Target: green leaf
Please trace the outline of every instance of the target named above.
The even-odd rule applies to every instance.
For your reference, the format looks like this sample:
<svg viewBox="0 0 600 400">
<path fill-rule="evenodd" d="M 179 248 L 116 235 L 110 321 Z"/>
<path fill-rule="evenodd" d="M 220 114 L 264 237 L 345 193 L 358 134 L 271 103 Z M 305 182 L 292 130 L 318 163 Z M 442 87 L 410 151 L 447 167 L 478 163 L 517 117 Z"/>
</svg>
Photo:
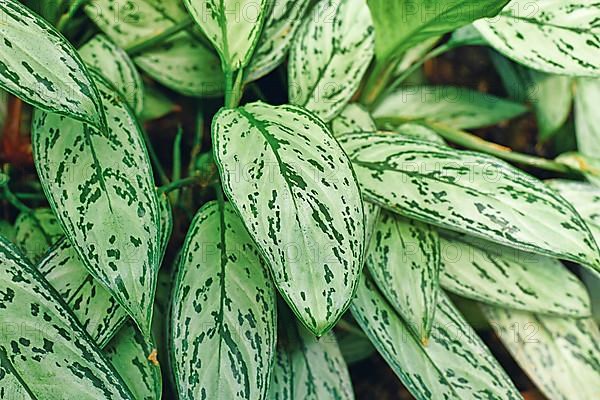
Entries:
<svg viewBox="0 0 600 400">
<path fill-rule="evenodd" d="M 202 398 L 218 400 L 245 399 L 265 399 L 275 352 L 276 338 L 276 292 L 270 280 L 268 270 L 261 260 L 259 252 L 233 208 L 227 203 L 210 202 L 201 208 L 191 225 L 183 248 L 172 301 L 171 358 L 179 398 Z"/>
<path fill-rule="evenodd" d="M 113 43 L 104 34 L 97 34 L 79 49 L 79 53 L 82 59 L 90 66 L 95 69 L 118 89 L 124 96 L 136 114 L 140 114 L 143 108 L 144 90 L 144 86 L 140 76 L 132 61 L 124 51 Z"/>
<path fill-rule="evenodd" d="M 325 399 L 350 400 L 354 399 L 353 389 L 347 367 L 332 331 L 319 339 L 315 338 L 310 332 L 290 318 L 280 325 L 276 357 L 272 374 L 268 398 L 275 400 L 318 400 Z"/>
<path fill-rule="evenodd" d="M 589 400 L 597 398 L 600 388 L 600 332 L 592 319 L 570 319 L 553 317 L 493 307 L 484 307 L 484 311 L 497 334 L 513 357 L 541 391 L 550 399 L 563 400 Z"/>
<path fill-rule="evenodd" d="M 585 155 L 593 157 L 600 157 L 600 116 L 597 111 L 598 104 L 600 104 L 600 79 L 576 79 L 575 102 L 575 112 L 576 134 L 579 151 Z"/>
<path fill-rule="evenodd" d="M 109 122 L 110 135 L 104 134 L 88 125 L 61 116 L 39 112 L 35 113 L 32 130 L 34 160 L 46 195 L 66 234 L 90 273 L 104 285 L 134 319 L 144 334 L 149 335 L 156 276 L 161 256 L 159 246 L 159 215 L 158 202 L 149 161 L 139 126 L 124 99 L 98 75 L 96 80 L 100 89 Z"/>
<path fill-rule="evenodd" d="M 101 130 L 106 124 L 99 93 L 83 62 L 69 42 L 46 21 L 15 0 L 5 0 L 0 3 L 0 87 L 29 103 L 43 110 L 72 117 L 89 123 Z"/>
<path fill-rule="evenodd" d="M 458 312 L 446 296 L 440 293 L 432 333 L 429 343 L 426 347 L 409 332 L 408 328 L 392 307 L 384 298 L 370 279 L 363 276 L 351 308 L 352 314 L 369 337 L 378 351 L 410 392 L 418 400 L 443 399 L 507 399 L 516 400 L 522 398 L 503 370 L 476 334 Z"/>
<path fill-rule="evenodd" d="M 437 232 L 429 226 L 420 222 L 406 219 L 384 210 L 380 215 L 373 235 L 370 244 L 365 263 L 374 280 L 389 302 L 407 324 L 412 333 L 424 343 L 428 340 L 432 328 L 439 286 L 440 262 L 440 242 Z"/>
<path fill-rule="evenodd" d="M 352 331 L 350 332 L 344 331 L 336 332 L 336 337 L 341 354 L 348 365 L 356 363 L 371 357 L 376 350 L 366 335 L 358 327 L 356 332 Z"/>
<path fill-rule="evenodd" d="M 271 3 L 271 10 L 267 17 L 260 37 L 253 56 L 248 67 L 248 71 L 245 78 L 245 82 L 251 82 L 260 78 L 272 72 L 285 58 L 291 45 L 293 39 L 302 21 L 310 2 L 309 0 L 277 0 L 275 1 L 267 1 L 267 4 Z"/>
<path fill-rule="evenodd" d="M 581 317 L 589 316 L 591 312 L 589 296 L 582 282 L 556 259 L 529 253 L 465 236 L 453 235 L 441 240 L 443 270 L 440 281 L 443 288 L 464 297 L 488 304 L 540 313 L 566 316 Z"/>
<path fill-rule="evenodd" d="M 500 160 L 483 154 L 458 150 L 428 142 L 406 139 L 395 135 L 377 134 L 354 134 L 342 136 L 339 141 L 351 159 L 364 196 L 382 206 L 411 218 L 453 230 L 466 233 L 519 249 L 582 263 L 600 272 L 599 250 L 590 231 L 571 205 L 541 182 Z"/>
<path fill-rule="evenodd" d="M 249 63 L 259 38 L 267 9 L 267 0 L 182 0 L 198 25 L 203 31 L 219 53 L 224 70 L 234 71 L 244 67 Z"/>
<path fill-rule="evenodd" d="M 32 213 L 21 213 L 15 222 L 15 243 L 28 259 L 33 264 L 37 263 L 44 255 L 64 234 L 55 216 L 51 210 L 47 208 L 40 208 L 32 211 Z"/>
<path fill-rule="evenodd" d="M 80 259 L 75 250 L 68 240 L 62 240 L 41 260 L 37 267 L 40 272 L 58 293 L 69 307 L 79 322 L 100 348 L 104 347 L 117 331 L 127 318 L 127 313 L 103 286 L 91 276 Z"/>
<path fill-rule="evenodd" d="M 600 242 L 600 187 L 596 185 L 580 182 L 564 180 L 551 180 L 546 182 L 549 186 L 569 202 L 584 220 L 597 242 Z"/>
<path fill-rule="evenodd" d="M 352 103 L 345 106 L 338 116 L 335 117 L 331 122 L 331 129 L 332 133 L 336 138 L 344 134 L 366 132 L 373 132 L 377 130 L 377 128 L 369 112 L 361 105 L 357 103 Z"/>
<path fill-rule="evenodd" d="M 323 123 L 304 109 L 292 105 L 272 106 L 259 102 L 231 110 L 221 110 L 213 119 L 212 131 L 215 155 L 226 194 L 232 202 L 271 268 L 276 286 L 294 312 L 310 331 L 319 336 L 332 328 L 348 306 L 356 286 L 363 259 L 365 231 L 362 199 L 348 157 Z"/>
<path fill-rule="evenodd" d="M 72 399 L 91 400 L 107 398 L 112 399 L 135 399 L 106 360 L 50 285 L 4 238 L 0 238 L 0 306 L 5 324 L 0 340 L 1 365 L 0 369 L 9 370 L 12 377 L 6 387 L 0 378 L 1 391 L 5 389 L 10 399 L 16 393 L 11 386 L 16 384 L 15 379 L 19 381 L 21 388 L 28 392 L 30 398 L 39 400 L 68 398 Z"/>
<path fill-rule="evenodd" d="M 432 37 L 439 36 L 468 24 L 478 18 L 495 16 L 509 0 L 484 0 L 475 2 L 466 0 L 419 0 L 415 1 L 403 0 L 398 0 L 391 2 L 387 0 L 367 0 L 372 15 L 375 28 L 375 47 L 376 57 L 382 61 L 401 56 L 406 51 Z"/>
<path fill-rule="evenodd" d="M 176 110 L 178 106 L 168 97 L 161 91 L 147 84 L 144 89 L 144 93 L 143 110 L 139 117 L 141 121 L 145 122 L 147 121 L 161 118 Z"/>
<path fill-rule="evenodd" d="M 573 80 L 567 76 L 553 75 L 533 70 L 529 70 L 530 83 L 530 89 L 528 92 L 528 96 L 535 110 L 540 139 L 546 140 L 552 136 L 558 129 L 562 127 L 569 117 L 573 100 L 572 86 Z"/>
<path fill-rule="evenodd" d="M 291 104 L 305 107 L 327 122 L 336 116 L 345 106 L 357 90 L 361 80 L 373 56 L 373 28 L 370 14 L 364 0 L 322 0 L 313 9 L 298 32 L 291 49 L 288 70 L 288 91 Z"/>
<path fill-rule="evenodd" d="M 596 0 L 537 0 L 525 3 L 513 0 L 501 11 L 497 18 L 477 20 L 473 23 L 491 46 L 508 57 L 531 68 L 555 74 L 582 76 L 600 76 L 600 54 L 598 50 L 600 29 L 597 24 L 600 13 Z"/>
<path fill-rule="evenodd" d="M 218 56 L 198 39 L 199 34 L 192 32 L 180 32 L 164 42 L 134 57 L 133 60 L 140 68 L 154 79 L 171 89 L 185 95 L 203 97 L 223 94 L 224 81 Z M 117 0 L 95 0 L 86 5 L 85 10 L 87 14 L 105 34 L 121 47 L 125 48 L 173 27 L 177 23 L 187 17 L 187 12 L 179 1 L 139 0 L 134 3 L 124 3 Z"/>
<path fill-rule="evenodd" d="M 403 87 L 387 96 L 373 111 L 373 117 L 378 120 L 383 119 L 396 119 L 400 121 L 428 121 L 442 123 L 457 129 L 470 129 L 493 125 L 505 120 L 511 119 L 528 111 L 525 106 L 487 94 L 459 87 L 441 86 L 412 86 L 410 87 Z"/>
<path fill-rule="evenodd" d="M 576 152 L 569 152 L 559 155 L 555 160 L 555 161 L 566 165 L 574 170 L 581 172 L 589 182 L 597 186 L 600 186 L 600 158 L 595 158 Z M 599 157 L 600 155 L 596 154 L 595 157 Z"/>
<path fill-rule="evenodd" d="M 162 379 L 159 365 L 154 365 L 147 357 L 154 351 L 145 339 L 136 328 L 133 323 L 130 322 L 121 328 L 117 335 L 111 340 L 104 350 L 104 353 L 134 395 L 135 399 L 140 400 L 157 400 L 161 399 L 162 391 Z"/>
<path fill-rule="evenodd" d="M 7 111 L 8 101 L 9 94 L 5 91 L 0 88 L 0 126 L 3 126 L 6 116 Z"/>
<path fill-rule="evenodd" d="M 388 134 L 394 133 L 406 138 L 409 139 L 431 142 L 441 145 L 446 145 L 446 143 L 440 135 L 430 127 L 417 122 L 404 122 L 394 121 L 394 119 L 390 119 L 389 121 L 384 121 L 380 120 L 378 123 L 379 127 L 390 132 Z"/>
</svg>

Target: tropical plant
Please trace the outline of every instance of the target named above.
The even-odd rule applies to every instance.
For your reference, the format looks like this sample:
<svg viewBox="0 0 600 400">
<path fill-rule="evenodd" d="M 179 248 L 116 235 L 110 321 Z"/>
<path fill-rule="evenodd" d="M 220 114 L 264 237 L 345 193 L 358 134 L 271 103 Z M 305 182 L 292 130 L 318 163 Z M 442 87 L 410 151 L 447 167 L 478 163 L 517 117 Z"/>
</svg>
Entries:
<svg viewBox="0 0 600 400">
<path fill-rule="evenodd" d="M 600 270 L 600 115 L 596 110 L 600 97 L 600 7 L 595 0 L 468 1 L 460 0 L 71 0 L 0 0 L 0 107 L 3 219 L 0 223 L 0 399 L 354 399 L 348 366 L 378 353 L 416 399 L 520 399 L 520 391 L 475 330 L 494 330 L 514 359 L 548 399 L 596 399 L 600 397 L 600 334 L 591 310 Z M 504 86 L 500 93 L 428 83 L 421 72 L 430 60 L 464 46 L 485 46 Z M 540 141 L 553 142 L 561 157 L 550 159 L 514 151 L 467 131 L 497 125 L 532 112 L 538 122 Z"/>
</svg>

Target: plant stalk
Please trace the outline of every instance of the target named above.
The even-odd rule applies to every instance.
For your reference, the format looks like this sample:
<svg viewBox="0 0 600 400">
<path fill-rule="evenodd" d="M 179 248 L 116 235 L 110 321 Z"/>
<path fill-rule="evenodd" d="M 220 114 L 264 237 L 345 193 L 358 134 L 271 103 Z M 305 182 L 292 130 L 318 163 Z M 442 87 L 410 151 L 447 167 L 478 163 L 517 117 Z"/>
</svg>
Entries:
<svg viewBox="0 0 600 400">
<path fill-rule="evenodd" d="M 84 4 L 88 2 L 88 0 L 73 0 L 71 4 L 66 13 L 62 15 L 57 23 L 56 27 L 58 31 L 63 31 L 74 16 L 77 12 Z"/>
</svg>

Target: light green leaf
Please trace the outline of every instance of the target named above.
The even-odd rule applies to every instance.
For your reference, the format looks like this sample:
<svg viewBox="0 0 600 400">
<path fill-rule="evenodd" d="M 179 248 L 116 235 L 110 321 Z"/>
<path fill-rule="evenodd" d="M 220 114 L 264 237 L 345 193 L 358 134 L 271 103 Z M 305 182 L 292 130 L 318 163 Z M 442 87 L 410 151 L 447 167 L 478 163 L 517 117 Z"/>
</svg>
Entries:
<svg viewBox="0 0 600 400">
<path fill-rule="evenodd" d="M 174 111 L 177 109 L 177 105 L 161 91 L 147 84 L 144 89 L 144 94 L 143 109 L 139 119 L 142 121 L 147 121 L 161 118 Z"/>
<path fill-rule="evenodd" d="M 330 330 L 349 305 L 362 266 L 365 232 L 362 199 L 348 158 L 326 127 L 320 120 L 304 109 L 292 105 L 272 106 L 259 102 L 231 110 L 221 110 L 213 119 L 212 131 L 215 155 L 225 191 L 240 215 L 271 269 L 276 286 L 294 312 L 310 331 L 319 336 Z"/>
<path fill-rule="evenodd" d="M 90 273 L 104 285 L 134 319 L 144 334 L 149 335 L 156 276 L 161 257 L 159 246 L 159 209 L 151 168 L 137 121 L 123 98 L 100 77 L 96 77 L 108 117 L 110 135 L 104 134 L 88 125 L 57 115 L 38 112 L 34 115 L 32 130 L 34 160 L 46 195 L 66 234 Z"/>
<path fill-rule="evenodd" d="M 597 24 L 600 13 L 596 0 L 535 0 L 528 2 L 513 0 L 501 11 L 497 18 L 477 20 L 473 23 L 491 46 L 508 57 L 531 68 L 555 74 L 582 76 L 600 76 L 600 54 L 598 50 L 600 29 Z"/>
<path fill-rule="evenodd" d="M 593 157 L 600 157 L 600 115 L 597 109 L 600 102 L 600 79 L 576 79 L 575 102 L 575 114 L 576 132 L 578 148 L 582 154 Z"/>
<path fill-rule="evenodd" d="M 75 250 L 68 240 L 62 240 L 43 258 L 37 266 L 38 270 L 59 294 L 72 311 L 80 323 L 100 348 L 104 347 L 117 331 L 127 318 L 127 313 L 103 286 L 91 276 L 80 259 Z"/>
<path fill-rule="evenodd" d="M 449 229 L 466 233 L 509 246 L 532 252 L 565 259 L 584 264 L 600 272 L 599 250 L 590 231 L 571 205 L 541 182 L 504 162 L 493 157 L 478 153 L 458 150 L 424 141 L 410 140 L 394 135 L 364 133 L 343 136 L 338 140 L 351 159 L 364 196 L 382 206 L 411 218 Z"/>
<path fill-rule="evenodd" d="M 597 242 L 600 242 L 600 187 L 592 184 L 580 182 L 564 180 L 551 180 L 546 182 L 548 185 L 570 203 L 586 223 Z"/>
<path fill-rule="evenodd" d="M 361 105 L 357 103 L 352 103 L 345 106 L 338 116 L 331 121 L 331 129 L 332 133 L 336 138 L 344 134 L 366 132 L 373 132 L 377 130 L 375 123 L 371 117 L 370 113 Z"/>
<path fill-rule="evenodd" d="M 51 210 L 47 208 L 39 208 L 30 213 L 21 213 L 15 222 L 15 243 L 28 259 L 33 264 L 37 263 L 44 255 L 64 234 L 55 216 Z"/>
<path fill-rule="evenodd" d="M 428 121 L 442 123 L 457 129 L 469 129 L 492 125 L 515 117 L 527 111 L 525 106 L 487 94 L 459 87 L 441 86 L 413 86 L 409 87 L 403 87 L 387 96 L 373 111 L 373 117 L 378 120 L 385 119 L 395 119 L 399 121 Z"/>
<path fill-rule="evenodd" d="M 10 399 L 15 394 L 14 390 L 15 378 L 30 397 L 37 400 L 70 399 L 90 400 L 105 399 L 135 399 L 132 395 L 69 310 L 49 284 L 4 238 L 0 238 L 0 306 L 5 324 L 3 333 L 0 337 L 1 369 L 9 369 L 12 377 L 7 388 L 0 378 L 0 383 Z"/>
<path fill-rule="evenodd" d="M 121 328 L 117 335 L 111 340 L 104 350 L 104 353 L 134 395 L 135 399 L 140 400 L 157 400 L 161 399 L 162 391 L 162 380 L 159 364 L 155 365 L 147 358 L 154 350 L 136 328 L 133 323 L 130 322 Z"/>
<path fill-rule="evenodd" d="M 291 103 L 305 107 L 327 122 L 338 114 L 355 93 L 366 70 L 373 56 L 373 43 L 374 37 L 371 16 L 364 0 L 321 0 L 313 9 L 298 32 L 291 49 L 288 70 L 288 92 Z"/>
<path fill-rule="evenodd" d="M 409 139 L 419 140 L 431 142 L 441 145 L 446 145 L 446 143 L 440 135 L 430 127 L 417 122 L 399 123 L 392 119 L 388 121 L 379 120 L 379 128 L 389 131 L 388 134 L 395 133 Z"/>
<path fill-rule="evenodd" d="M 424 343 L 427 342 L 432 328 L 439 286 L 440 262 L 440 243 L 437 231 L 425 224 L 398 216 L 384 210 L 380 215 L 370 244 L 365 263 L 374 280 L 389 302 L 407 324 L 412 333 Z"/>
<path fill-rule="evenodd" d="M 529 98 L 534 108 L 536 115 L 540 138 L 544 140 L 552 136 L 567 120 L 570 114 L 573 101 L 572 87 L 573 79 L 567 76 L 553 75 L 533 70 L 529 70 L 530 83 Z"/>
<path fill-rule="evenodd" d="M 367 0 L 373 19 L 375 27 L 375 45 L 376 57 L 382 61 L 401 56 L 404 52 L 430 38 L 439 36 L 468 24 L 477 18 L 495 16 L 509 0 L 484 0 L 475 2 L 466 0 L 420 0 L 416 1 L 398 0 L 391 2 L 387 0 Z"/>
<path fill-rule="evenodd" d="M 87 122 L 101 130 L 106 124 L 99 94 L 92 79 L 83 62 L 69 42 L 46 21 L 15 0 L 2 0 L 0 6 L 0 87 L 29 103 L 43 110 L 69 116 Z"/>
<path fill-rule="evenodd" d="M 278 337 L 278 344 L 275 362 L 272 374 L 268 398 L 272 400 L 320 400 L 325 399 L 350 400 L 354 399 L 353 389 L 347 367 L 339 348 L 335 337 L 331 331 L 318 340 L 310 332 L 290 319 L 281 324 Z"/>
<path fill-rule="evenodd" d="M 183 248 L 172 301 L 171 358 L 179 397 L 188 399 L 203 398 L 214 400 L 253 399 L 265 399 L 275 352 L 276 338 L 276 293 L 269 276 L 268 270 L 261 260 L 260 254 L 239 218 L 229 203 L 211 202 L 202 207 L 192 222 Z"/>
<path fill-rule="evenodd" d="M 453 235 L 441 240 L 443 270 L 440 281 L 445 289 L 461 296 L 489 304 L 534 312 L 557 315 L 579 317 L 589 316 L 591 312 L 589 296 L 582 282 L 556 259 L 529 253 L 466 236 Z"/>
<path fill-rule="evenodd" d="M 178 33 L 163 43 L 134 57 L 133 61 L 145 72 L 157 81 L 171 89 L 185 95 L 203 97 L 223 94 L 224 81 L 219 58 L 197 38 L 198 34 L 191 31 Z M 180 1 L 170 0 L 166 1 L 140 0 L 134 3 L 123 3 L 117 0 L 94 0 L 85 6 L 86 13 L 106 35 L 122 48 L 128 47 L 173 27 L 177 23 L 188 16 Z"/>
<path fill-rule="evenodd" d="M 591 183 L 597 186 L 600 186 L 600 158 L 595 158 L 576 152 L 570 152 L 559 155 L 555 160 L 555 161 L 566 165 L 576 171 L 579 171 Z M 600 157 L 600 155 L 596 153 L 595 157 Z"/>
<path fill-rule="evenodd" d="M 417 400 L 444 399 L 465 399 L 514 400 L 522 398 L 506 374 L 476 334 L 458 312 L 446 296 L 440 293 L 432 333 L 429 343 L 426 347 L 411 334 L 404 322 L 380 293 L 373 282 L 367 277 L 363 276 L 351 308 L 352 314 L 369 337 L 378 351 L 400 379 L 405 386 Z"/>
<path fill-rule="evenodd" d="M 3 126 L 6 117 L 8 102 L 8 93 L 0 88 L 0 126 Z"/>
<path fill-rule="evenodd" d="M 272 9 L 267 17 L 255 51 L 249 65 L 245 80 L 247 83 L 258 79 L 266 75 L 275 69 L 285 58 L 291 45 L 293 39 L 302 21 L 310 2 L 309 0 L 280 0 L 272 1 L 266 0 Z"/>
<path fill-rule="evenodd" d="M 509 97 L 511 99 L 518 102 L 526 102 L 530 97 L 531 92 L 535 93 L 535 89 L 531 87 L 531 83 L 529 73 L 529 69 L 522 65 L 514 62 L 503 55 L 492 49 L 489 49 L 488 53 L 496 71 L 502 80 L 503 86 Z"/>
<path fill-rule="evenodd" d="M 10 223 L 9 222 L 4 220 L 0 220 L 0 236 L 2 236 L 9 240 L 9 241 L 14 243 L 16 235 L 16 230 L 14 226 Z"/>
<path fill-rule="evenodd" d="M 104 34 L 97 34 L 79 49 L 79 53 L 82 59 L 90 66 L 95 69 L 118 89 L 124 96 L 133 110 L 138 114 L 142 111 L 144 95 L 144 87 L 140 76 L 132 61 L 124 51 L 113 43 Z"/>
<path fill-rule="evenodd" d="M 440 39 L 438 35 L 425 40 L 422 42 L 417 44 L 409 49 L 405 52 L 396 66 L 393 76 L 397 77 L 407 70 L 416 63 L 425 57 Z M 454 35 L 451 37 L 454 38 Z"/>
<path fill-rule="evenodd" d="M 266 0 L 182 0 L 198 25 L 203 31 L 219 53 L 224 70 L 234 71 L 244 67 L 248 64 L 257 44 L 268 9 Z"/>
<path fill-rule="evenodd" d="M 570 319 L 553 317 L 493 307 L 483 307 L 492 326 L 512 356 L 543 393 L 551 400 L 595 400 L 600 392 L 600 332 L 592 319 Z"/>
</svg>

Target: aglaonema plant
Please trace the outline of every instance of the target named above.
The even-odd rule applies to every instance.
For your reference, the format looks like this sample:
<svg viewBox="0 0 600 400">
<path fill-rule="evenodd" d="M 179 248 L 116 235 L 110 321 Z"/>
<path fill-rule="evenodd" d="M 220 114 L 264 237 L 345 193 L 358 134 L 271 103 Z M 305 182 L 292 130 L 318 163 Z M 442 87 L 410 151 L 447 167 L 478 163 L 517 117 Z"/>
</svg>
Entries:
<svg viewBox="0 0 600 400">
<path fill-rule="evenodd" d="M 521 399 L 520 391 L 455 304 L 461 297 L 479 305 L 486 329 L 493 330 L 522 369 L 548 399 L 597 399 L 600 392 L 600 337 L 590 297 L 600 275 L 600 118 L 594 110 L 600 98 L 600 8 L 594 1 L 520 1 L 246 0 L 28 1 L 0 0 L 0 108 L 3 218 L 0 225 L 0 399 L 355 399 L 348 367 L 378 352 L 415 399 Z M 504 88 L 505 98 L 467 88 L 429 84 L 419 72 L 429 60 L 463 46 L 485 46 Z M 554 160 L 518 152 L 467 131 L 496 125 L 528 113 L 534 114 L 542 141 L 566 137 L 577 143 Z"/>
</svg>

